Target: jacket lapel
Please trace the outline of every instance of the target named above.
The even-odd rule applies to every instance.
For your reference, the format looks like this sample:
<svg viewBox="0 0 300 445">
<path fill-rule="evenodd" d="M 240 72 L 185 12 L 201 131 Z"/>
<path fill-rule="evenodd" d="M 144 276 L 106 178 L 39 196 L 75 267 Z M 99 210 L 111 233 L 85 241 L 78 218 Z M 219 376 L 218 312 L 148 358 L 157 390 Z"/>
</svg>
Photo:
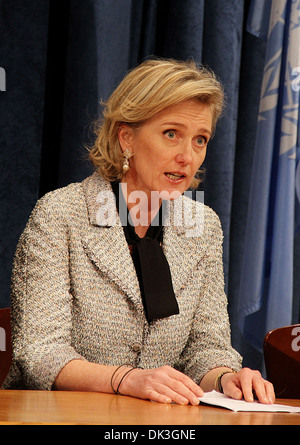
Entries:
<svg viewBox="0 0 300 445">
<path fill-rule="evenodd" d="M 101 178 L 96 172 L 92 176 L 83 181 L 83 187 L 87 206 L 90 225 L 87 231 L 82 234 L 82 243 L 86 253 L 92 262 L 116 284 L 143 312 L 143 308 L 138 280 L 121 224 L 116 208 L 114 195 L 109 183 Z"/>
<path fill-rule="evenodd" d="M 179 294 L 181 289 L 189 279 L 189 277 L 197 264 L 202 262 L 206 255 L 202 235 L 203 229 L 203 225 L 202 225 L 196 229 L 191 229 L 190 224 L 186 224 L 187 220 L 181 219 L 176 224 L 175 212 L 179 211 L 178 206 L 176 209 L 173 202 L 171 202 L 169 208 L 169 224 L 165 225 L 163 247 L 165 255 L 168 261 L 172 276 L 172 281 L 175 295 Z M 186 197 L 188 201 L 184 203 L 185 209 L 185 213 L 191 215 L 191 213 L 195 207 L 195 202 Z M 186 198 L 178 198 L 182 200 Z"/>
</svg>

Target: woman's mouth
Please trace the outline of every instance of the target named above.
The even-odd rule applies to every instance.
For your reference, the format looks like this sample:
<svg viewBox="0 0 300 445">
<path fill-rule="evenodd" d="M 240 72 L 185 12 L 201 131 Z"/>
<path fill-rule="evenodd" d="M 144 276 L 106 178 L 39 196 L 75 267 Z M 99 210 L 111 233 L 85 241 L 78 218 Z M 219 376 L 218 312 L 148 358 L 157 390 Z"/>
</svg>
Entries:
<svg viewBox="0 0 300 445">
<path fill-rule="evenodd" d="M 163 174 L 171 181 L 177 183 L 183 181 L 185 178 L 186 177 L 185 174 L 176 173 L 172 172 L 167 172 Z"/>
</svg>

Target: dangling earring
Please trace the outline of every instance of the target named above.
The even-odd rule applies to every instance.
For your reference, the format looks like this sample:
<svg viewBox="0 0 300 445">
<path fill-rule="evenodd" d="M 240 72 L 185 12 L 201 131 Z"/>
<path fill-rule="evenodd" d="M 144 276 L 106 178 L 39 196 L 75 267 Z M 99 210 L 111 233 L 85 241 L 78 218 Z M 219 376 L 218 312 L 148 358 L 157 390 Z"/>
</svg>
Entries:
<svg viewBox="0 0 300 445">
<path fill-rule="evenodd" d="M 133 152 L 132 154 L 127 148 L 124 153 L 124 157 L 125 157 L 122 168 L 123 170 L 124 175 L 129 169 L 130 168 L 129 163 L 129 158 L 133 156 Z"/>
</svg>

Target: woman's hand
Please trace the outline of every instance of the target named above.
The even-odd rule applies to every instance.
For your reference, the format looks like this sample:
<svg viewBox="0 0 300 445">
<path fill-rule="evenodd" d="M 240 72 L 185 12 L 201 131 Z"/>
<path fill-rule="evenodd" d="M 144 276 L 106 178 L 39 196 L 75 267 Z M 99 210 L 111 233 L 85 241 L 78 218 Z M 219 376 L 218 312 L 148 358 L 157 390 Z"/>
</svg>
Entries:
<svg viewBox="0 0 300 445">
<path fill-rule="evenodd" d="M 244 399 L 249 402 L 253 402 L 255 397 L 260 403 L 270 404 L 275 402 L 275 395 L 273 385 L 262 377 L 259 371 L 255 371 L 248 368 L 244 368 L 236 373 L 227 373 L 222 376 L 221 383 L 224 394 L 235 399 Z"/>
<path fill-rule="evenodd" d="M 199 405 L 199 397 L 203 396 L 203 390 L 191 379 L 182 373 L 169 366 L 164 366 L 156 369 L 135 369 L 126 376 L 122 382 L 119 390 L 121 394 L 128 395 L 143 399 L 147 399 L 162 403 L 169 403 L 173 402 L 181 405 L 185 405 L 189 404 L 194 405 Z"/>
</svg>

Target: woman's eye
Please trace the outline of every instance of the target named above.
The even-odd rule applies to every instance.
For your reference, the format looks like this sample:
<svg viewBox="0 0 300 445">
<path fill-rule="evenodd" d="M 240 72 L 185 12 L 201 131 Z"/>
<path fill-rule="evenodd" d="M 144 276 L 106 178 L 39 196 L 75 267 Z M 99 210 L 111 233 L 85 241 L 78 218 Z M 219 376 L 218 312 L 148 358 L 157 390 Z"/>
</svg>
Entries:
<svg viewBox="0 0 300 445">
<path fill-rule="evenodd" d="M 202 146 L 206 145 L 207 141 L 205 137 L 201 136 L 200 135 L 197 139 L 197 144 L 198 146 Z"/>
<path fill-rule="evenodd" d="M 175 131 L 171 130 L 166 131 L 165 133 L 169 139 L 174 139 L 175 137 Z"/>
</svg>

